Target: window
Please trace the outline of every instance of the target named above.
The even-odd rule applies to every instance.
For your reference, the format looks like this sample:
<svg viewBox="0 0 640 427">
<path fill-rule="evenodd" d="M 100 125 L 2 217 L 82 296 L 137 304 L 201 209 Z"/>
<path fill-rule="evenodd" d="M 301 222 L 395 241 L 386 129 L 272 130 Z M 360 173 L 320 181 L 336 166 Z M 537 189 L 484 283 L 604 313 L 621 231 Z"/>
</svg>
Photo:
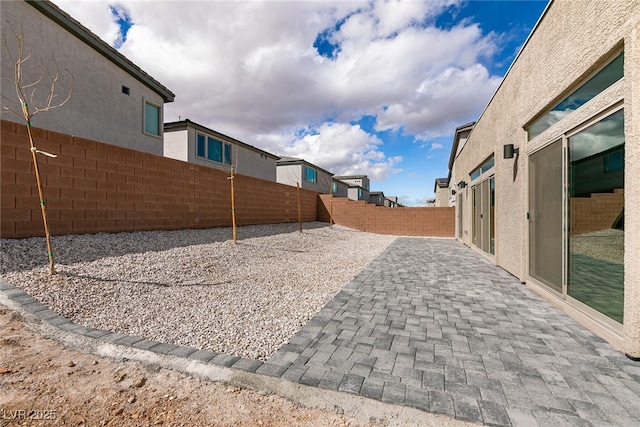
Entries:
<svg viewBox="0 0 640 427">
<path fill-rule="evenodd" d="M 338 192 L 338 184 L 335 182 L 333 182 L 332 185 L 332 193 L 337 194 Z"/>
<path fill-rule="evenodd" d="M 197 157 L 205 158 L 205 151 L 206 153 L 205 146 L 205 136 L 201 134 L 197 134 L 197 146 L 196 153 Z"/>
<path fill-rule="evenodd" d="M 624 109 L 619 109 L 613 113 L 594 116 L 575 131 L 564 133 L 560 138 L 529 156 L 529 276 L 555 292 L 572 306 L 595 317 L 600 322 L 620 332 L 624 313 L 624 265 L 625 251 L 624 212 L 625 208 L 624 185 Z"/>
<path fill-rule="evenodd" d="M 231 145 L 229 144 L 224 144 L 224 163 L 227 164 L 231 164 Z"/>
<path fill-rule="evenodd" d="M 589 101 L 624 76 L 623 68 L 624 64 L 624 52 L 621 53 L 605 67 L 554 107 L 537 119 L 526 128 L 528 135 L 528 140 L 532 139 Z"/>
<path fill-rule="evenodd" d="M 123 85 L 122 88 L 122 93 L 128 95 L 130 95 L 130 88 Z"/>
<path fill-rule="evenodd" d="M 210 136 L 199 133 L 197 133 L 196 144 L 196 157 L 202 158 L 220 163 L 231 164 L 231 144 L 224 143 Z"/>
<path fill-rule="evenodd" d="M 476 169 L 470 174 L 471 178 L 472 181 L 478 178 L 484 173 L 488 171 L 493 167 L 495 162 L 494 160 L 494 156 L 492 155 L 489 159 L 484 162 L 481 166 Z"/>
<path fill-rule="evenodd" d="M 317 172 L 315 169 L 305 166 L 304 167 L 304 176 L 306 181 L 316 183 L 317 181 Z"/>
<path fill-rule="evenodd" d="M 363 197 L 363 190 L 360 186 L 358 189 L 358 197 L 359 199 Z"/>
<path fill-rule="evenodd" d="M 160 136 L 161 124 L 161 107 L 151 103 L 145 101 L 144 122 L 144 133 L 156 136 Z"/>
</svg>

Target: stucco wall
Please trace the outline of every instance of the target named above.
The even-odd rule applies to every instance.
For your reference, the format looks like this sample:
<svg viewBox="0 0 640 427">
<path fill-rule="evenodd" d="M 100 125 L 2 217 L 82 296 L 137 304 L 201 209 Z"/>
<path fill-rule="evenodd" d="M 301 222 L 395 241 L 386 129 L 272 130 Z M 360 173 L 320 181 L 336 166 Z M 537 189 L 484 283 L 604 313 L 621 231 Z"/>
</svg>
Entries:
<svg viewBox="0 0 640 427">
<path fill-rule="evenodd" d="M 303 176 L 303 169 L 305 165 L 301 163 L 296 163 L 294 164 L 277 164 L 276 177 L 276 181 L 283 184 L 290 185 L 295 187 L 297 182 L 300 187 L 325 194 L 331 193 L 332 176 L 321 170 L 311 167 L 317 171 L 316 182 L 307 181 Z"/>
<path fill-rule="evenodd" d="M 185 128 L 185 130 L 166 132 L 164 132 L 163 139 L 163 156 L 183 161 L 189 161 L 189 146 L 187 142 L 188 140 L 188 132 Z"/>
<path fill-rule="evenodd" d="M 449 199 L 450 191 L 448 187 L 442 187 L 438 186 L 436 187 L 435 196 L 435 206 L 438 207 L 449 207 Z"/>
<path fill-rule="evenodd" d="M 527 277 L 527 264 L 528 224 L 526 219 L 527 197 L 528 154 L 554 140 L 610 106 L 624 101 L 626 146 L 625 161 L 625 206 L 640 206 L 640 149 L 638 130 L 640 119 L 638 111 L 640 76 L 639 27 L 640 3 L 634 0 L 625 0 L 584 2 L 557 0 L 551 3 L 546 14 L 509 71 L 502 84 L 480 118 L 454 164 L 456 180 L 470 182 L 469 173 L 491 154 L 495 153 L 496 205 L 496 263 L 524 281 Z M 596 70 L 614 57 L 615 51 L 625 46 L 625 77 L 585 105 L 529 142 L 524 127 L 539 114 L 565 97 Z M 625 300 L 624 347 L 629 354 L 640 355 L 640 265 L 637 261 L 640 250 L 640 217 L 638 209 L 627 209 L 625 221 Z M 471 245 L 471 185 L 463 190 L 463 242 Z M 513 144 L 521 150 L 514 159 L 502 159 L 503 144 Z"/>
<path fill-rule="evenodd" d="M 273 158 L 252 150 L 239 147 L 237 149 L 238 157 L 233 157 L 233 161 L 236 166 L 237 173 L 251 176 L 275 182 L 276 180 L 276 170 L 277 160 Z"/>
<path fill-rule="evenodd" d="M 298 164 L 286 164 L 284 165 L 278 165 L 276 171 L 276 181 L 279 183 L 292 186 L 302 185 L 302 166 Z"/>
<path fill-rule="evenodd" d="M 7 21 L 11 22 L 18 30 L 22 28 L 24 32 L 26 54 L 31 54 L 30 60 L 24 65 L 27 79 L 33 81 L 41 72 L 41 60 L 49 71 L 55 73 L 57 61 L 60 72 L 60 80 L 58 86 L 59 99 L 63 99 L 71 88 L 72 81 L 66 71 L 70 72 L 75 82 L 70 100 L 62 107 L 36 116 L 33 121 L 34 126 L 59 132 L 161 155 L 163 150 L 162 138 L 143 134 L 144 99 L 162 107 L 163 101 L 160 96 L 71 34 L 43 15 L 33 7 L 22 1 L 1 1 L 0 8 L 2 19 L 1 32 L 13 53 L 16 45 L 13 33 Z M 1 92 L 10 96 L 15 93 L 12 79 L 8 77 L 13 75 L 13 63 L 7 56 L 6 47 L 2 44 L 1 76 L 3 76 L 0 88 Z M 3 114 L 3 119 L 21 122 L 19 118 L 9 114 Z M 122 93 L 122 86 L 129 87 L 130 95 Z M 19 112 L 21 107 L 16 103 L 15 107 Z M 43 93 L 49 89 L 45 83 Z"/>
<path fill-rule="evenodd" d="M 235 166 L 235 173 L 276 182 L 276 159 L 246 147 L 237 144 L 230 140 L 215 135 L 210 135 L 213 137 L 220 141 L 231 144 L 231 159 Z M 230 171 L 230 165 L 196 157 L 196 145 L 197 131 L 193 126 L 189 126 L 181 130 L 172 130 L 164 132 L 164 156 L 224 171 Z M 202 134 L 209 135 L 209 133 L 202 131 Z"/>
</svg>

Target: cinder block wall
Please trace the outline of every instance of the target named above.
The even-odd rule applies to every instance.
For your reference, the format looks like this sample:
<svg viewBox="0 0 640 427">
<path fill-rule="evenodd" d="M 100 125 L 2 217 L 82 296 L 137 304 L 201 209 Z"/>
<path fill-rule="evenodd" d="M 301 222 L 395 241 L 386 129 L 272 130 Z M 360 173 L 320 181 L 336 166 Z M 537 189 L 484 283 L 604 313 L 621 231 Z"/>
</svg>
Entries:
<svg viewBox="0 0 640 427">
<path fill-rule="evenodd" d="M 450 207 L 408 207 L 396 208 L 382 207 L 360 201 L 352 201 L 345 198 L 333 198 L 331 203 L 331 196 L 323 194 L 319 196 L 318 209 L 318 220 L 328 222 L 332 204 L 332 211 L 333 221 L 337 224 L 364 231 L 381 234 L 409 236 L 454 237 L 455 225 L 455 209 Z"/>
<path fill-rule="evenodd" d="M 593 193 L 589 198 L 571 198 L 570 202 L 571 212 L 571 235 L 578 235 L 611 228 L 622 212 L 624 207 L 624 189 L 615 189 L 613 193 Z"/>
<path fill-rule="evenodd" d="M 53 235 L 152 230 L 219 227 L 231 225 L 231 202 L 229 174 L 219 170 L 46 130 L 33 128 L 36 148 L 59 155 L 56 159 L 39 155 L 39 162 L 51 231 Z M 5 238 L 21 238 L 45 235 L 43 227 L 26 126 L 2 120 L 0 139 L 0 237 Z M 237 174 L 235 181 L 236 212 L 238 225 L 289 222 L 298 222 L 297 191 L 294 187 Z M 317 219 L 317 192 L 300 189 L 302 221 L 313 221 Z"/>
</svg>

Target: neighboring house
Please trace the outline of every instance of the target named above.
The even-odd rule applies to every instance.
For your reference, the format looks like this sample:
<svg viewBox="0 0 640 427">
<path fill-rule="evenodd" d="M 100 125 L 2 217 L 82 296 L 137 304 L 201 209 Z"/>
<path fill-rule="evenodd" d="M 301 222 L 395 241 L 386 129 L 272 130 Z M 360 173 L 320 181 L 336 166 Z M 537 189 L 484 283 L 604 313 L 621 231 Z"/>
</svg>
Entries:
<svg viewBox="0 0 640 427">
<path fill-rule="evenodd" d="M 276 163 L 279 157 L 203 126 L 186 119 L 178 122 L 164 123 L 164 156 L 192 163 L 228 171 L 232 163 L 236 173 L 276 182 Z"/>
<path fill-rule="evenodd" d="M 447 179 L 450 191 L 449 196 L 449 202 L 448 206 L 453 207 L 460 201 L 458 182 L 453 174 L 453 164 L 455 159 L 464 146 L 476 122 L 470 122 L 455 129 L 454 136 L 448 166 L 449 170 Z"/>
<path fill-rule="evenodd" d="M 449 207 L 449 183 L 447 178 L 436 178 L 434 186 L 435 200 L 435 207 Z"/>
<path fill-rule="evenodd" d="M 348 188 L 349 188 L 348 184 L 336 179 L 332 177 L 332 189 L 331 193 L 336 197 L 348 197 Z"/>
<path fill-rule="evenodd" d="M 344 182 L 348 185 L 347 197 L 351 200 L 358 201 L 369 201 L 369 189 L 370 183 L 369 178 L 365 175 L 350 175 L 348 176 L 335 176 L 334 179 Z"/>
<path fill-rule="evenodd" d="M 9 56 L 9 51 L 15 58 L 17 42 L 11 26 L 18 32 L 23 32 L 25 54 L 30 59 L 23 64 L 24 80 L 28 82 L 36 81 L 40 76 L 44 65 L 51 74 L 60 73 L 56 88 L 57 97 L 53 100 L 63 100 L 74 86 L 69 101 L 61 107 L 35 116 L 33 126 L 45 129 L 160 155 L 163 149 L 163 104 L 174 100 L 173 93 L 50 1 L 0 1 L 2 43 L 0 92 L 11 100 L 17 101 L 14 82 L 14 62 Z M 37 93 L 47 96 L 51 82 L 46 73 Z M 2 104 L 20 112 L 20 105 L 8 102 L 3 97 Z M 17 115 L 3 114 L 4 119 L 23 123 Z"/>
<path fill-rule="evenodd" d="M 334 176 L 334 178 L 343 182 L 351 186 L 361 187 L 367 191 L 371 190 L 370 189 L 370 181 L 367 175 L 351 175 L 347 176 Z"/>
<path fill-rule="evenodd" d="M 332 173 L 323 169 L 304 160 L 299 158 L 283 157 L 277 161 L 276 180 L 279 183 L 295 186 L 299 185 L 302 188 L 309 189 L 324 194 L 329 194 L 332 189 Z"/>
<path fill-rule="evenodd" d="M 581 2 L 556 0 L 550 2 L 462 147 L 453 151 L 452 177 L 458 188 L 456 237 L 482 254 L 595 333 L 632 358 L 640 359 L 640 209 L 640 79 L 640 2 L 633 0 L 606 2 Z"/>
<path fill-rule="evenodd" d="M 369 202 L 369 191 L 363 187 L 356 185 L 348 185 L 348 196 L 347 196 L 350 200 L 357 201 L 362 201 Z"/>
<path fill-rule="evenodd" d="M 387 199 L 382 191 L 373 191 L 369 193 L 369 203 L 374 204 L 378 206 L 384 206 L 389 207 L 390 203 L 389 199 Z"/>
<path fill-rule="evenodd" d="M 398 207 L 399 205 L 397 196 L 390 196 L 386 198 L 389 200 L 389 206 L 392 207 Z"/>
</svg>

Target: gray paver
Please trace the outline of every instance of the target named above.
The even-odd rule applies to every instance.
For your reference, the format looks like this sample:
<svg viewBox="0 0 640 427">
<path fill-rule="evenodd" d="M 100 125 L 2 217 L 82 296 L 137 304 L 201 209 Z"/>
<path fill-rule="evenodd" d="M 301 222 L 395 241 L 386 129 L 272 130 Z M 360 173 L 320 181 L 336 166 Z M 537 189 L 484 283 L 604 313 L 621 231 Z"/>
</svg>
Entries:
<svg viewBox="0 0 640 427">
<path fill-rule="evenodd" d="M 197 351 L 197 349 L 196 348 L 188 347 L 179 347 L 177 348 L 169 351 L 169 355 L 180 357 L 186 357 L 193 353 Z"/>
<path fill-rule="evenodd" d="M 132 347 L 137 348 L 148 350 L 157 345 L 161 343 L 158 342 L 149 340 L 142 340 L 133 344 Z M 104 332 L 108 333 L 109 332 L 103 331 Z"/>
<path fill-rule="evenodd" d="M 161 343 L 156 346 L 155 346 L 150 350 L 154 352 L 154 353 L 163 354 L 167 354 L 173 350 L 174 350 L 179 347 L 177 346 L 172 344 L 162 343 Z"/>
<path fill-rule="evenodd" d="M 338 390 L 350 393 L 357 394 L 359 393 L 363 383 L 364 377 L 358 375 L 348 374 L 344 376 L 342 381 L 339 386 Z"/>
<path fill-rule="evenodd" d="M 455 414 L 456 419 L 478 423 L 482 423 L 482 417 L 478 403 L 477 399 L 470 397 L 458 395 L 453 397 Z"/>
<path fill-rule="evenodd" d="M 281 374 L 282 378 L 286 379 L 290 381 L 294 381 L 296 382 L 300 380 L 300 379 L 308 369 L 307 367 L 299 365 L 291 365 Z M 264 373 L 266 372 L 261 372 L 262 368 L 267 364 L 264 365 L 256 371 L 260 373 Z M 276 376 L 281 376 L 279 375 L 273 375 Z M 274 366 L 276 365 L 271 365 Z"/>
<path fill-rule="evenodd" d="M 198 350 L 188 355 L 189 360 L 190 359 L 197 360 L 203 362 L 207 362 L 217 356 L 217 354 L 213 352 L 206 350 Z"/>
<path fill-rule="evenodd" d="M 478 403 L 483 420 L 485 424 L 497 426 L 511 426 L 511 422 L 508 414 L 505 408 L 501 405 L 493 401 L 483 400 L 479 400 Z"/>
<path fill-rule="evenodd" d="M 363 382 L 360 392 L 361 395 L 368 398 L 379 400 L 381 399 L 385 382 L 381 379 L 374 378 L 368 377 Z"/>
<path fill-rule="evenodd" d="M 240 360 L 240 357 L 231 355 L 223 354 L 218 354 L 214 352 L 208 352 L 213 354 L 214 356 L 213 358 L 206 360 L 204 359 L 209 356 L 203 357 L 202 361 L 206 361 L 209 362 L 228 367 L 232 366 Z"/>
<path fill-rule="evenodd" d="M 437 413 L 447 415 L 451 417 L 455 417 L 455 411 L 454 406 L 453 399 L 451 395 L 445 392 L 434 390 L 429 390 L 430 412 Z"/>
<path fill-rule="evenodd" d="M 398 238 L 331 301 L 290 342 L 297 345 L 283 347 L 268 361 L 275 364 L 302 363 L 304 368 L 322 367 L 324 386 L 332 389 L 342 373 L 339 390 L 374 399 L 411 406 L 465 420 L 499 426 L 538 426 L 553 422 L 560 426 L 617 423 L 640 420 L 640 401 L 637 397 L 640 386 L 640 364 L 629 361 L 620 353 L 529 290 L 508 273 L 453 239 Z M 294 352 L 306 353 L 308 360 L 295 358 Z M 314 382 L 317 378 L 310 372 L 304 380 Z M 302 371 L 300 375 L 286 375 L 295 382 L 301 379 Z"/>
<path fill-rule="evenodd" d="M 337 371 L 327 371 L 320 381 L 318 385 L 321 388 L 333 390 L 338 390 L 339 387 L 345 375 Z"/>
<path fill-rule="evenodd" d="M 261 365 L 262 367 L 263 362 L 256 360 L 247 359 L 243 358 L 238 359 L 232 366 L 233 368 L 242 370 L 248 372 L 255 372 Z"/>
<path fill-rule="evenodd" d="M 405 402 L 406 392 L 406 385 L 402 384 L 390 382 L 385 382 L 381 399 L 383 402 L 399 403 L 401 404 Z"/>
<path fill-rule="evenodd" d="M 137 342 L 141 341 L 144 339 L 142 337 L 130 336 L 126 336 L 124 337 L 119 339 L 115 341 L 115 343 L 128 346 L 132 346 Z M 80 329 L 76 329 L 76 331 L 78 330 Z"/>
</svg>

